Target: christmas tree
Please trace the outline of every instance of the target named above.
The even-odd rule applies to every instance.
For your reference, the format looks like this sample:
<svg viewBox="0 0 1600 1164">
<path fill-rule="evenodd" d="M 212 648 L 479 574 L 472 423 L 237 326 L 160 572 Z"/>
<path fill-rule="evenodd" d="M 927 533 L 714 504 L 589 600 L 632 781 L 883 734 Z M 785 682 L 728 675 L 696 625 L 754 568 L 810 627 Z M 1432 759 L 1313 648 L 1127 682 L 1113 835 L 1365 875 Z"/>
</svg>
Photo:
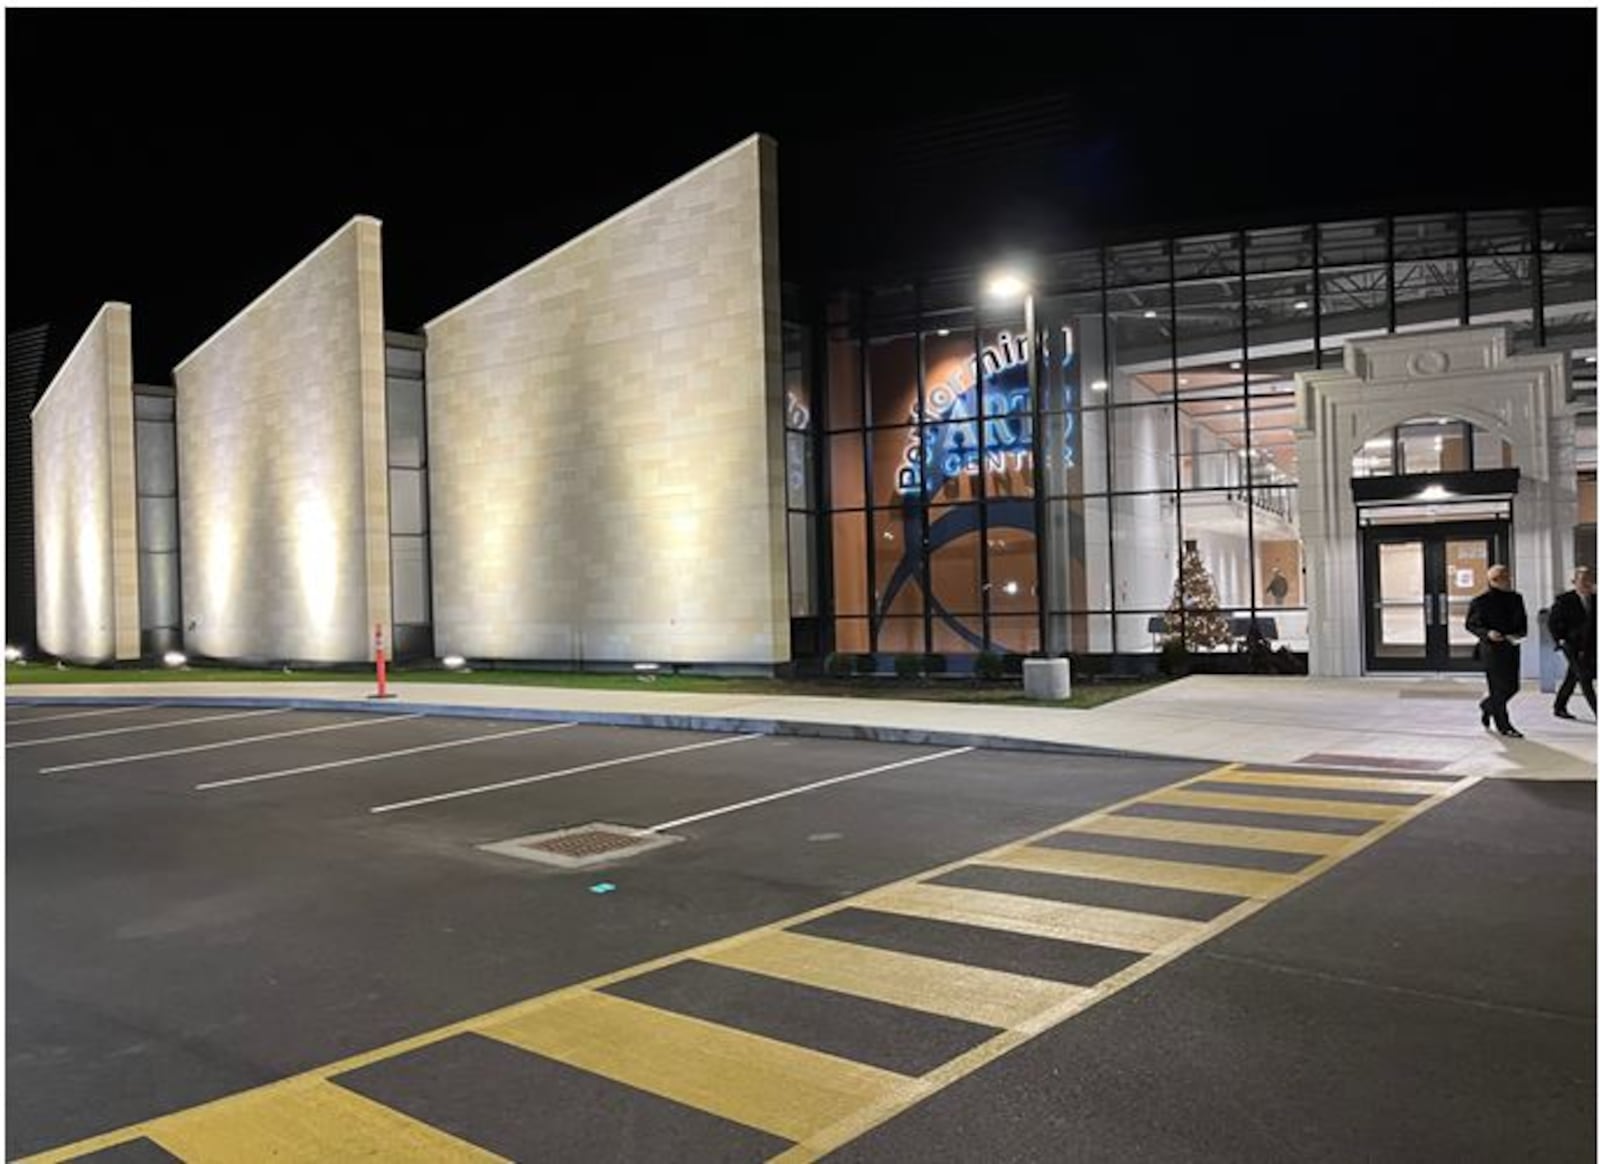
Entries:
<svg viewBox="0 0 1600 1164">
<path fill-rule="evenodd" d="M 1167 609 L 1165 623 L 1168 641 L 1178 640 L 1190 649 L 1229 645 L 1232 640 L 1228 619 L 1220 612 L 1213 581 L 1201 558 L 1196 541 L 1186 539 L 1180 563 L 1180 568 L 1173 598 Z"/>
</svg>

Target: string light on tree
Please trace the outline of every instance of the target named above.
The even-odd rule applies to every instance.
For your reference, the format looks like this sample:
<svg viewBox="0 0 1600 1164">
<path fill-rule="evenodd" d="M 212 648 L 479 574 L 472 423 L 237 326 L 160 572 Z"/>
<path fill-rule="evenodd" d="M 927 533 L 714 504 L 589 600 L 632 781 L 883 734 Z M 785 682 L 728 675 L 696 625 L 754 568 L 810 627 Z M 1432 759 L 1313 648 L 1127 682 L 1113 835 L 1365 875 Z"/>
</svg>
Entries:
<svg viewBox="0 0 1600 1164">
<path fill-rule="evenodd" d="M 1166 612 L 1166 641 L 1180 641 L 1190 649 L 1223 646 L 1231 643 L 1232 638 L 1228 620 L 1220 611 L 1213 581 L 1201 557 L 1196 540 L 1185 540 L 1173 597 Z"/>
</svg>

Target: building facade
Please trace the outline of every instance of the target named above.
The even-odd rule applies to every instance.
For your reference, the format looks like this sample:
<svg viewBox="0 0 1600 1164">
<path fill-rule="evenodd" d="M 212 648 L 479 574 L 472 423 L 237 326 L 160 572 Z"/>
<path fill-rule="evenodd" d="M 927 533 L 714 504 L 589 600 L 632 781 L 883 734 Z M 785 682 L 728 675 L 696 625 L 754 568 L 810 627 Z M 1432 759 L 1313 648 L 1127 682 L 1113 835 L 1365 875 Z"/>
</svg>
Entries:
<svg viewBox="0 0 1600 1164">
<path fill-rule="evenodd" d="M 1445 670 L 1464 665 L 1458 607 L 1481 587 L 1486 556 L 1512 558 L 1535 610 L 1549 601 L 1573 564 L 1594 562 L 1595 253 L 1593 212 L 1565 209 L 1405 216 L 1256 229 L 1103 248 L 1037 261 L 1008 299 L 985 296 L 986 273 L 973 271 L 843 291 L 828 299 L 819 348 L 814 442 L 823 478 L 821 524 L 828 539 L 832 645 L 850 653 L 1044 651 L 1136 662 L 1175 641 L 1211 655 L 1238 653 L 1254 626 L 1269 644 L 1308 654 L 1313 671 L 1345 675 L 1388 669 Z M 1491 523 L 1488 543 L 1451 545 L 1447 589 L 1436 535 L 1452 522 Z M 1362 527 L 1405 521 L 1423 530 L 1410 548 L 1364 549 Z M 1358 526 L 1353 481 L 1400 473 L 1410 494 L 1362 503 Z M 1177 586 L 1184 557 L 1204 570 L 1201 586 Z M 1447 649 L 1435 642 L 1441 622 L 1453 625 Z M 1519 470 L 1512 485 L 1481 475 Z M 1341 391 L 1359 405 L 1327 409 Z M 1029 312 L 1040 351 L 1029 351 Z"/>
<path fill-rule="evenodd" d="M 1534 610 L 1595 554 L 1595 239 L 1592 209 L 1469 211 L 1255 228 L 1038 257 L 999 287 L 989 271 L 929 272 L 867 286 L 799 291 L 781 280 L 776 144 L 757 135 L 405 336 L 384 329 L 379 223 L 357 217 L 179 365 L 169 397 L 63 367 L 35 415 L 41 645 L 54 654 L 110 662 L 180 639 L 193 656 L 347 664 L 370 658 L 377 636 L 402 654 L 578 666 L 654 664 L 761 672 L 842 652 L 888 667 L 897 654 L 1069 654 L 1085 663 L 1141 670 L 1175 649 L 1232 667 L 1263 646 L 1325 675 L 1469 667 L 1458 616 L 1492 560 L 1510 560 Z M 87 391 L 101 400 L 135 396 L 153 443 L 165 398 L 176 451 L 174 479 L 120 472 L 111 462 L 121 412 L 65 406 Z M 99 580 L 141 611 L 138 642 L 72 638 L 101 608 L 75 598 L 86 565 L 134 558 L 140 568 Z M 71 412 L 106 462 L 74 480 L 52 416 Z M 74 525 L 91 477 L 107 512 L 138 511 L 138 537 L 123 547 L 109 519 Z M 160 570 L 181 561 L 181 585 L 153 595 Z M 162 527 L 161 498 L 175 499 L 175 528 Z"/>
</svg>

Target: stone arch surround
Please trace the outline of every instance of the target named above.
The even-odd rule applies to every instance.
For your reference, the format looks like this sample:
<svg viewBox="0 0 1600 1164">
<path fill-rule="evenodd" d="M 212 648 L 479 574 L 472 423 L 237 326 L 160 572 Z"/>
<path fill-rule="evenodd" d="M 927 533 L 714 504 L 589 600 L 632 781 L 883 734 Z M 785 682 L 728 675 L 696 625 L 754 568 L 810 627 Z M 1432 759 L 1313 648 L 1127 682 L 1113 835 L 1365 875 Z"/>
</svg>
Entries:
<svg viewBox="0 0 1600 1164">
<path fill-rule="evenodd" d="M 1419 415 L 1450 415 L 1471 421 L 1510 442 L 1522 477 L 1513 512 L 1513 571 L 1531 614 L 1549 603 L 1573 564 L 1569 533 L 1577 516 L 1576 476 L 1573 455 L 1573 410 L 1568 400 L 1569 358 L 1561 352 L 1512 353 L 1508 327 L 1468 327 L 1351 341 L 1345 345 L 1343 367 L 1296 375 L 1297 441 L 1301 474 L 1301 527 L 1306 553 L 1306 594 L 1310 617 L 1310 665 L 1313 675 L 1356 676 L 1364 671 L 1358 522 L 1349 481 L 1353 455 L 1370 436 Z M 1524 675 L 1538 675 L 1537 651 L 1523 653 Z"/>
<path fill-rule="evenodd" d="M 1418 411 L 1413 405 L 1409 405 L 1374 412 L 1362 417 L 1363 427 L 1356 430 L 1353 437 L 1354 448 L 1352 458 L 1359 452 L 1366 442 L 1401 425 L 1436 416 L 1469 422 L 1475 427 L 1516 445 L 1516 440 L 1501 418 L 1476 407 L 1458 405 L 1450 412 L 1432 412 Z"/>
</svg>

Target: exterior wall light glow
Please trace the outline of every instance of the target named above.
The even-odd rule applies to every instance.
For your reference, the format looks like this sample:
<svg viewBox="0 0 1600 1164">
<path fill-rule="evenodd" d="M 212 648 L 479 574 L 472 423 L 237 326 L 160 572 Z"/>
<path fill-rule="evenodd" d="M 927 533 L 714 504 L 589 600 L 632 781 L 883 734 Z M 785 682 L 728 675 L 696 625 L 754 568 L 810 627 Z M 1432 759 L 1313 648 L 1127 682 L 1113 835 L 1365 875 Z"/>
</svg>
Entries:
<svg viewBox="0 0 1600 1164">
<path fill-rule="evenodd" d="M 1441 485 L 1434 484 L 1426 487 L 1417 495 L 1419 499 L 1428 501 L 1445 499 L 1454 495 Z"/>
<path fill-rule="evenodd" d="M 22 661 L 23 657 L 23 652 L 16 645 L 7 644 L 5 647 L 5 660 L 9 663 L 14 663 Z"/>
<path fill-rule="evenodd" d="M 185 666 L 187 662 L 187 658 L 182 652 L 176 651 L 168 651 L 163 655 L 162 660 L 163 664 L 170 668 L 177 668 Z"/>
</svg>

